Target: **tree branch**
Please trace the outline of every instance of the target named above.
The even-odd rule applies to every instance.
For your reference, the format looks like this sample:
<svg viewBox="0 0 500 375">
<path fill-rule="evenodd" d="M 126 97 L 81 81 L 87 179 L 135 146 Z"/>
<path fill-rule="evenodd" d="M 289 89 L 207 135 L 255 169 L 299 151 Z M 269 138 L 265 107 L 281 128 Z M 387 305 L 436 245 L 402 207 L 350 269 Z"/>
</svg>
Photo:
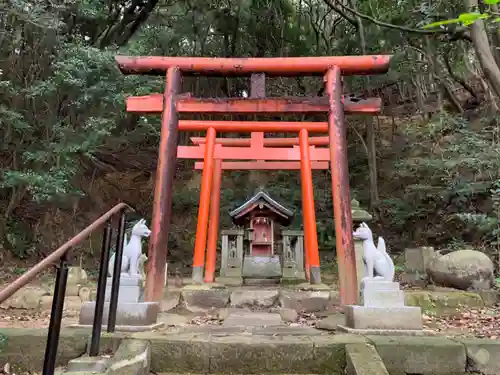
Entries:
<svg viewBox="0 0 500 375">
<path fill-rule="evenodd" d="M 358 24 L 355 18 L 347 14 L 341 9 L 335 5 L 332 1 L 328 0 L 324 0 L 325 4 L 331 9 L 337 13 L 343 18 L 353 25 L 357 30 Z"/>
<path fill-rule="evenodd" d="M 341 2 L 337 0 L 323 0 L 329 6 L 334 7 L 333 2 L 337 3 L 343 10 L 351 13 L 360 18 L 371 22 L 379 26 L 393 29 L 411 33 L 422 34 L 459 34 L 464 31 L 461 29 L 452 30 L 440 29 L 416 29 L 404 26 L 396 25 L 375 19 L 375 18 L 365 14 L 363 14 L 349 7 Z M 345 19 L 349 20 L 348 18 Z"/>
</svg>

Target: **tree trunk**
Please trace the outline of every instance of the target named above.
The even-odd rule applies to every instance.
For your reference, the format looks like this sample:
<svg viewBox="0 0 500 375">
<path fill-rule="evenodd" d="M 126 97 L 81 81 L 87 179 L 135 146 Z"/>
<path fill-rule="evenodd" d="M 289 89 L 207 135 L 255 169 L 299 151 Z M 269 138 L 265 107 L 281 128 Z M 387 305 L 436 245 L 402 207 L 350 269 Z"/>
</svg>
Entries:
<svg viewBox="0 0 500 375">
<path fill-rule="evenodd" d="M 461 85 L 464 89 L 470 93 L 473 98 L 477 100 L 478 98 L 477 94 L 473 89 L 466 81 L 465 79 L 461 77 L 453 71 L 450 60 L 450 51 L 451 50 L 447 49 L 444 55 L 443 59 L 447 70 L 451 78 Z"/>
<path fill-rule="evenodd" d="M 437 57 L 437 53 L 431 40 L 427 36 L 426 41 L 426 54 L 430 69 L 432 73 L 433 78 L 437 85 L 438 94 L 441 91 L 448 100 L 456 112 L 460 113 L 464 112 L 460 102 L 454 93 L 452 88 L 446 80 L 441 73 L 441 67 L 439 61 Z M 442 95 L 440 95 L 438 100 L 440 101 L 439 108 L 442 109 L 443 104 L 442 99 Z"/>
<path fill-rule="evenodd" d="M 418 81 L 418 76 L 413 76 L 411 79 L 414 86 L 415 86 L 416 94 L 417 107 L 418 111 L 422 116 L 425 121 L 426 116 L 425 112 L 425 106 L 423 93 L 421 87 L 421 86 Z"/>
<path fill-rule="evenodd" d="M 492 30 L 493 53 L 495 60 L 498 66 L 500 66 L 500 30 L 498 27 L 494 27 L 493 32 Z M 498 4 L 491 4 L 490 6 L 492 11 L 496 13 L 494 14 L 499 14 L 499 9 Z"/>
<path fill-rule="evenodd" d="M 367 156 L 369 173 L 370 195 L 370 207 L 375 214 L 380 200 L 378 185 L 378 173 L 376 151 L 376 132 L 374 126 L 374 119 L 370 117 L 365 120 L 366 132 L 366 136 Z M 361 51 L 363 55 L 367 54 L 366 42 L 364 26 L 361 18 L 356 16 L 356 22 L 358 26 L 358 34 L 360 43 Z M 370 93 L 370 81 L 369 76 L 365 76 L 366 90 Z M 353 9 L 357 9 L 356 0 L 351 0 L 351 5 Z"/>
<path fill-rule="evenodd" d="M 478 60 L 487 80 L 498 98 L 500 98 L 500 70 L 494 58 L 490 45 L 483 20 L 476 20 L 470 27 L 472 43 L 474 47 Z M 465 0 L 465 5 L 473 12 L 478 6 L 478 0 Z"/>
</svg>

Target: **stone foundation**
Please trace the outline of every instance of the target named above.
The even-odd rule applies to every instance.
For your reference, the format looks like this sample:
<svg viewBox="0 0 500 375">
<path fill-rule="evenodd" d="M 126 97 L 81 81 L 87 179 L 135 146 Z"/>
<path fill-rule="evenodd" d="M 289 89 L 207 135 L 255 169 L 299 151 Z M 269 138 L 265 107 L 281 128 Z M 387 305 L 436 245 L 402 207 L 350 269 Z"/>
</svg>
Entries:
<svg viewBox="0 0 500 375">
<path fill-rule="evenodd" d="M 338 292 L 327 289 L 325 290 L 305 290 L 277 288 L 259 288 L 243 287 L 232 290 L 224 288 L 197 288 L 189 286 L 181 291 L 177 306 L 172 303 L 168 304 L 169 310 L 163 309 L 161 311 L 167 311 L 181 305 L 191 312 L 201 312 L 229 307 L 241 307 L 253 309 L 270 309 L 278 307 L 288 309 L 292 309 L 298 312 L 306 312 L 311 313 L 324 311 L 339 304 L 338 296 Z"/>
</svg>

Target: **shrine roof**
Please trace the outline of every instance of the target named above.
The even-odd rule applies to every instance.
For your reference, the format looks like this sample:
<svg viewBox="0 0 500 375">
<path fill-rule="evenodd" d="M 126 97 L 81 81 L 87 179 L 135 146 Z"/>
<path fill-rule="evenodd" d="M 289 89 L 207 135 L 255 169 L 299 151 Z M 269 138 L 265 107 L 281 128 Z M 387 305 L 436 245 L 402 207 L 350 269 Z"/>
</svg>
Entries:
<svg viewBox="0 0 500 375">
<path fill-rule="evenodd" d="M 261 190 L 243 204 L 230 212 L 230 216 L 236 224 L 240 224 L 253 210 L 265 207 L 276 214 L 278 221 L 283 225 L 289 225 L 294 215 L 294 212 L 280 204 L 276 200 L 272 199 L 268 193 L 263 190 Z"/>
</svg>

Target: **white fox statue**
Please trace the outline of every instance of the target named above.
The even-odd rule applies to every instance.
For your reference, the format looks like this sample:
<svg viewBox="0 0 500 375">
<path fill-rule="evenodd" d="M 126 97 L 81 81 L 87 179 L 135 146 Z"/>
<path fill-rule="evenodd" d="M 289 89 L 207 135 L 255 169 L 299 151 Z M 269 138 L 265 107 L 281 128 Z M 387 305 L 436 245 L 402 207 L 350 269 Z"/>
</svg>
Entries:
<svg viewBox="0 0 500 375">
<path fill-rule="evenodd" d="M 392 282 L 394 280 L 395 270 L 394 264 L 391 258 L 387 253 L 384 239 L 379 236 L 377 248 L 375 246 L 372 232 L 366 223 L 362 223 L 353 233 L 353 237 L 363 241 L 363 259 L 365 266 L 365 276 L 363 280 L 373 279 L 377 280 L 378 279 Z"/>
<path fill-rule="evenodd" d="M 141 219 L 132 228 L 130 241 L 127 244 L 127 238 L 125 235 L 124 243 L 122 264 L 121 267 L 121 273 L 128 273 L 129 276 L 133 276 L 141 278 L 144 278 L 144 263 L 147 258 L 146 256 L 142 254 L 142 237 L 150 237 L 151 232 L 146 225 L 145 219 Z M 112 278 L 114 268 L 115 258 L 115 254 L 113 254 L 109 262 L 108 269 L 108 273 Z"/>
</svg>

